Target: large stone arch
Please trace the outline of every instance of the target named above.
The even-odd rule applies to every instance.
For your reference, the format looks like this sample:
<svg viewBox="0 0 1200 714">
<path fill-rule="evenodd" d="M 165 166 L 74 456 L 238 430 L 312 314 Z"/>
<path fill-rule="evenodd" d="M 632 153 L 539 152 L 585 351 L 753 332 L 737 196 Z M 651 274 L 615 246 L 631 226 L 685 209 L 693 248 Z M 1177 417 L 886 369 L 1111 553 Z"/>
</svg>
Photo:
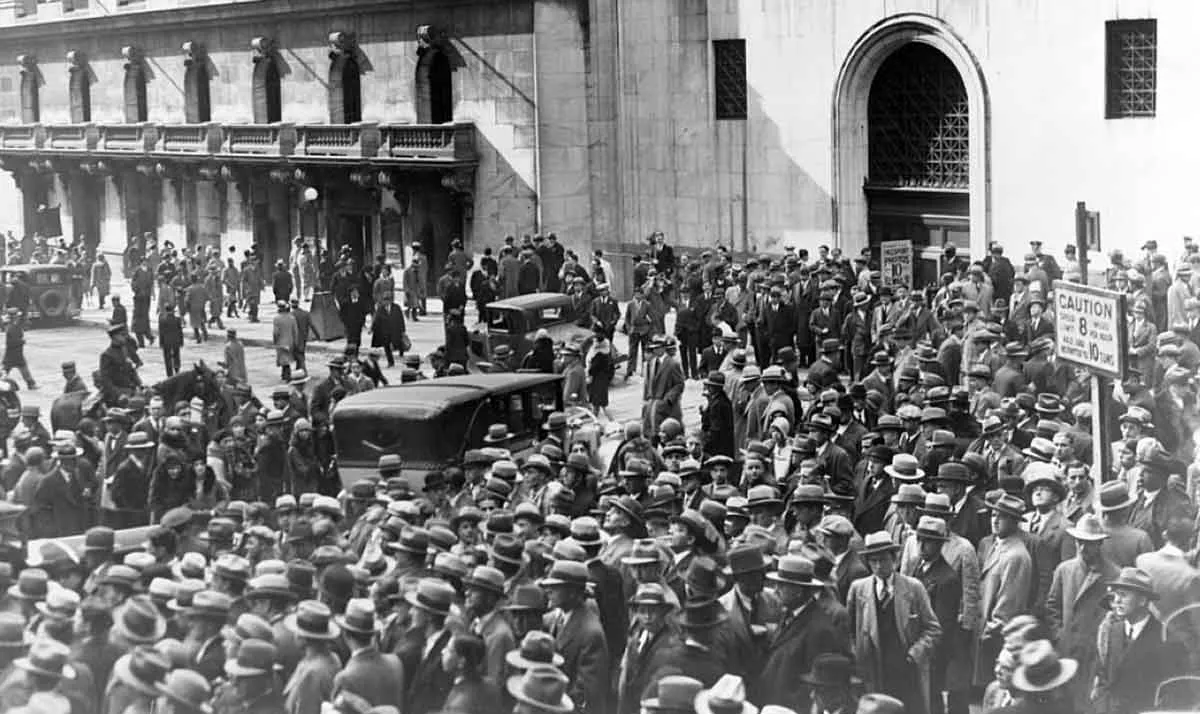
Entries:
<svg viewBox="0 0 1200 714">
<path fill-rule="evenodd" d="M 965 87 L 969 104 L 970 232 L 971 255 L 978 258 L 983 256 L 991 239 L 990 104 L 986 82 L 979 63 L 965 43 L 943 20 L 924 14 L 910 13 L 890 17 L 869 28 L 854 44 L 843 62 L 836 81 L 833 98 L 832 156 L 835 242 L 847 255 L 855 255 L 868 244 L 868 202 L 863 189 L 868 173 L 868 105 L 872 84 L 881 65 L 897 49 L 911 42 L 924 43 L 939 50 L 956 67 Z"/>
</svg>

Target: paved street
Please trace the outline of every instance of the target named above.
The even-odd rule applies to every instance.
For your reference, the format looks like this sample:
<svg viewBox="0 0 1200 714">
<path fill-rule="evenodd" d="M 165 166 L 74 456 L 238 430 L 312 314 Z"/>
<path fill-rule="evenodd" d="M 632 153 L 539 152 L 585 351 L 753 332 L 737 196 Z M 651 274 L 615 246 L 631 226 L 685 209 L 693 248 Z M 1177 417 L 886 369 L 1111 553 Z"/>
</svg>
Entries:
<svg viewBox="0 0 1200 714">
<path fill-rule="evenodd" d="M 40 389 L 29 391 L 21 384 L 22 404 L 32 403 L 40 406 L 48 426 L 48 412 L 53 399 L 61 394 L 63 383 L 59 366 L 63 360 L 76 360 L 80 374 L 90 383 L 90 373 L 98 367 L 99 355 L 109 342 L 104 328 L 110 312 L 85 307 L 83 317 L 71 326 L 32 329 L 27 332 L 26 356 Z M 246 347 L 247 365 L 252 386 L 260 396 L 279 382 L 279 372 L 274 363 L 274 350 L 270 347 L 272 306 L 262 312 L 263 321 L 254 325 L 243 319 L 226 320 L 226 326 L 236 328 Z M 627 383 L 617 379 L 610 394 L 611 412 L 618 421 L 640 418 L 642 383 L 636 376 Z M 432 301 L 430 316 L 408 326 L 415 351 L 424 356 L 443 342 L 441 319 L 436 301 Z M 184 369 L 200 359 L 212 364 L 222 359 L 225 337 L 223 329 L 210 328 L 210 341 L 196 345 L 190 338 L 190 329 L 184 327 L 188 339 L 182 351 Z M 323 363 L 327 357 L 341 352 L 345 345 L 344 339 L 328 342 L 310 342 L 308 351 L 313 383 L 327 373 Z M 166 377 L 162 357 L 156 343 L 141 350 L 140 354 L 145 363 L 141 373 L 144 382 L 153 383 Z M 689 382 L 684 400 L 687 426 L 699 425 L 696 407 L 700 390 L 699 382 Z M 384 371 L 391 383 L 400 384 L 401 370 L 399 366 Z M 617 334 L 618 349 L 626 350 L 625 338 Z M 369 343 L 370 333 L 364 330 L 363 343 Z M 20 380 L 14 371 L 11 376 Z M 429 369 L 427 361 L 422 367 Z"/>
</svg>

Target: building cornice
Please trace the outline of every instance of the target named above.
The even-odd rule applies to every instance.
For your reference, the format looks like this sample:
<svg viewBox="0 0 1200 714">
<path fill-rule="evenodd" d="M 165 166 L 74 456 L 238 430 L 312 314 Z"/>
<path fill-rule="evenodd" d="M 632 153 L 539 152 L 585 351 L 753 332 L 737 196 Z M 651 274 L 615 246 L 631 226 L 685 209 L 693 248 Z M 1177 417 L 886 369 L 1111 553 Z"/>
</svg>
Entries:
<svg viewBox="0 0 1200 714">
<path fill-rule="evenodd" d="M 145 11 L 121 11 L 105 15 L 94 5 L 95 11 L 84 16 L 35 22 L 24 22 L 0 28 L 0 42 L 12 42 L 29 40 L 76 39 L 82 36 L 92 39 L 115 35 L 119 36 L 177 30 L 192 30 L 260 22 L 268 23 L 285 17 L 317 15 L 331 19 L 377 12 L 393 13 L 403 9 L 440 13 L 447 9 L 477 4 L 480 0 L 341 0 L 334 4 L 326 0 L 252 0 L 200 6 L 185 6 Z"/>
</svg>

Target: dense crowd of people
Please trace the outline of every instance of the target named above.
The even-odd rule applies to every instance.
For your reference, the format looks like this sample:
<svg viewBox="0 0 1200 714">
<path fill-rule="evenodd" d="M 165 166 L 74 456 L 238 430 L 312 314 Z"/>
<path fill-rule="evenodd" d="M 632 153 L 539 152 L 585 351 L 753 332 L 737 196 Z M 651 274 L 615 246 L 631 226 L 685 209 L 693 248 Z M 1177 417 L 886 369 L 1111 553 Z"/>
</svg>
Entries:
<svg viewBox="0 0 1200 714">
<path fill-rule="evenodd" d="M 183 305 L 163 298 L 247 268 L 200 250 L 168 256 L 150 273 L 144 254 L 130 256 L 135 283 L 133 324 L 114 318 L 96 378 L 100 409 L 72 430 L 49 431 L 35 408 L 23 410 L 0 481 L 8 495 L 0 514 L 0 711 L 111 714 L 133 712 L 415 714 L 724 712 L 908 714 L 1142 712 L 1156 707 L 1200 710 L 1200 572 L 1197 551 L 1196 369 L 1200 366 L 1200 254 L 1189 240 L 1173 272 L 1152 242 L 1140 262 L 1113 255 L 1108 284 L 1129 294 L 1129 370 L 1106 394 L 1117 440 L 1095 445 L 1089 374 L 1056 358 L 1053 281 L 1081 277 L 1070 250 L 1061 265 L 1036 243 L 1017 269 L 997 246 L 976 262 L 946 246 L 936 286 L 885 285 L 869 249 L 850 261 L 825 248 L 736 263 L 724 248 L 679 257 L 656 233 L 633 270 L 634 298 L 622 307 L 611 297 L 612 268 L 600 253 L 587 268 L 552 236 L 513 241 L 476 263 L 456 244 L 435 291 L 444 300 L 447 336 L 434 374 L 398 338 L 362 351 L 344 314 L 351 351 L 327 360 L 328 377 L 311 381 L 298 310 L 325 275 L 338 303 L 367 301 L 357 313 L 396 328 L 424 316 L 428 287 L 405 273 L 398 289 L 387 271 L 314 252 L 294 276 L 286 262 L 277 266 L 276 356 L 285 383 L 260 402 L 236 350 L 213 373 L 183 372 L 147 396 L 131 356 L 155 335 L 143 322 L 137 281 L 153 275 L 164 315 L 209 305 L 192 323 L 194 340 L 255 297 L 246 292 L 183 291 Z M 588 349 L 542 341 L 527 362 L 492 354 L 486 369 L 561 371 L 565 406 L 606 407 L 616 332 L 629 336 L 628 375 L 643 382 L 642 419 L 627 422 L 610 458 L 578 438 L 564 412 L 550 413 L 534 446 L 518 449 L 502 424 L 452 464 L 418 474 L 396 454 L 382 454 L 374 475 L 343 485 L 332 448 L 330 412 L 341 397 L 384 383 L 379 357 L 400 353 L 406 382 L 472 369 L 451 338 L 467 304 L 540 291 L 567 292 L 579 322 L 594 332 Z M 87 390 L 72 364 L 64 364 L 65 393 Z M 688 380 L 700 381 L 700 403 L 686 405 Z M 43 537 L 26 558 L 22 536 Z"/>
</svg>

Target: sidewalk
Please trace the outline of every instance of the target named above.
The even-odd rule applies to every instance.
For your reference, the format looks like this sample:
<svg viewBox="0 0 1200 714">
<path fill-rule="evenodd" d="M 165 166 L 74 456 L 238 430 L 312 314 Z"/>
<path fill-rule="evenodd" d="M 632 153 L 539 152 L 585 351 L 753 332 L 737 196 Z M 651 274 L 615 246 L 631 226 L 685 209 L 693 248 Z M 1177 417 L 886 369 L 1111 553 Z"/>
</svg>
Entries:
<svg viewBox="0 0 1200 714">
<path fill-rule="evenodd" d="M 406 321 L 409 337 L 412 341 L 414 351 L 424 356 L 444 342 L 443 324 L 440 299 L 432 298 L 428 300 L 428 315 L 415 322 L 411 320 Z M 272 301 L 260 305 L 259 322 L 251 323 L 245 318 L 222 318 L 225 327 L 236 329 L 240 340 L 248 347 L 258 347 L 273 348 L 273 332 L 272 321 L 277 312 Z M 111 313 L 111 307 L 102 310 L 95 307 L 84 307 L 77 324 L 102 327 L 107 327 Z M 307 348 L 308 353 L 342 354 L 347 346 L 344 338 L 329 341 L 319 340 L 310 336 Z M 362 335 L 362 348 L 369 347 L 371 339 L 370 317 Z M 224 332 L 210 325 L 210 337 L 217 342 L 224 342 Z M 191 333 L 185 315 L 184 319 L 185 337 Z M 474 323 L 474 313 L 468 315 L 468 330 Z M 130 303 L 126 291 L 121 291 L 123 301 Z M 152 326 L 157 334 L 157 319 L 152 319 Z M 157 306 L 152 304 L 152 314 L 157 314 Z M 126 304 L 126 309 L 132 311 L 131 304 Z"/>
</svg>

